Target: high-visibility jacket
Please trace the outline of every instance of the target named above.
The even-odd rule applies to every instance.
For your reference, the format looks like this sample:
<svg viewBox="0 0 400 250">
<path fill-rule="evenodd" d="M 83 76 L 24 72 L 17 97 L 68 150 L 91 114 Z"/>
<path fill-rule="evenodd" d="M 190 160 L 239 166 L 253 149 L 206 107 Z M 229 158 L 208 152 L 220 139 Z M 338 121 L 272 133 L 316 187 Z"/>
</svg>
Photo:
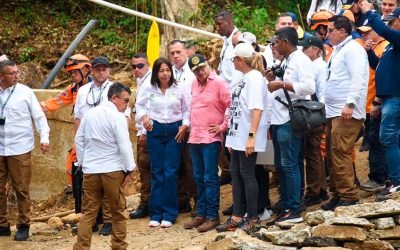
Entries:
<svg viewBox="0 0 400 250">
<path fill-rule="evenodd" d="M 40 102 L 40 104 L 44 112 L 53 111 L 57 110 L 65 106 L 72 104 L 74 105 L 76 100 L 77 93 L 79 88 L 79 84 L 75 83 L 70 84 L 72 85 L 67 86 L 67 88 L 56 96 L 52 98 L 50 98 L 44 101 Z"/>
</svg>

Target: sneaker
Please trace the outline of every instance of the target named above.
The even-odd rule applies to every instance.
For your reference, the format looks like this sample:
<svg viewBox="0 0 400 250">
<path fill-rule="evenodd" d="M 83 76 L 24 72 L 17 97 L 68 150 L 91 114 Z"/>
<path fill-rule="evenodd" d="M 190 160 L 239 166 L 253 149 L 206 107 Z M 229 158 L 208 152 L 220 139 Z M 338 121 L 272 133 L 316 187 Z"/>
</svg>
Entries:
<svg viewBox="0 0 400 250">
<path fill-rule="evenodd" d="M 396 185 L 394 184 L 390 181 L 386 181 L 385 184 L 386 185 L 385 189 L 376 195 L 376 200 L 379 201 L 383 201 L 389 199 L 392 194 L 396 192 L 400 192 L 400 185 Z"/>
<path fill-rule="evenodd" d="M 260 221 L 264 221 L 267 220 L 271 218 L 272 210 L 269 210 L 265 208 L 263 212 L 258 214 L 258 217 Z"/>
<path fill-rule="evenodd" d="M 319 196 L 322 203 L 322 201 L 325 201 L 329 199 L 329 198 L 328 194 L 325 192 L 321 192 Z"/>
<path fill-rule="evenodd" d="M 285 214 L 283 213 L 278 213 L 275 219 L 271 221 L 266 223 L 266 225 L 267 227 L 272 226 L 274 226 L 277 221 Z"/>
<path fill-rule="evenodd" d="M 257 231 L 257 227 L 258 221 L 256 218 L 255 220 L 249 219 L 245 219 L 241 226 L 240 225 L 240 229 L 247 233 L 249 235 Z"/>
<path fill-rule="evenodd" d="M 360 189 L 370 192 L 375 192 L 384 190 L 386 186 L 384 184 L 380 184 L 372 180 L 370 180 L 364 184 L 360 185 Z"/>
<path fill-rule="evenodd" d="M 129 217 L 132 219 L 144 218 L 144 217 L 148 216 L 149 212 L 149 210 L 148 206 L 140 205 L 136 208 L 136 209 L 130 212 Z"/>
<path fill-rule="evenodd" d="M 112 224 L 110 223 L 104 223 L 102 227 L 99 232 L 99 235 L 103 236 L 107 236 L 111 235 L 112 229 Z"/>
<path fill-rule="evenodd" d="M 284 211 L 286 212 L 275 222 L 280 222 L 295 223 L 299 223 L 303 221 L 303 219 L 299 213 L 293 212 L 289 210 Z"/>
<path fill-rule="evenodd" d="M 160 226 L 160 222 L 151 220 L 148 225 L 150 227 L 156 227 Z"/>
<path fill-rule="evenodd" d="M 205 218 L 203 217 L 198 216 L 194 218 L 191 221 L 184 223 L 183 228 L 185 229 L 189 229 L 196 228 L 203 224 L 205 222 Z"/>
<path fill-rule="evenodd" d="M 29 225 L 23 224 L 22 224 L 19 226 L 14 238 L 15 241 L 26 241 L 29 237 Z"/>
<path fill-rule="evenodd" d="M 325 204 L 321 206 L 321 209 L 325 211 L 330 211 L 328 210 L 332 211 L 336 208 L 337 204 L 339 201 L 339 197 L 334 196 L 330 201 Z"/>
<path fill-rule="evenodd" d="M 219 232 L 234 231 L 242 225 L 244 221 L 243 218 L 241 221 L 237 222 L 236 222 L 231 218 L 233 217 L 229 217 L 227 221 L 225 223 L 221 224 L 216 227 L 216 231 Z"/>
<path fill-rule="evenodd" d="M 172 226 L 174 224 L 172 222 L 164 220 L 163 219 L 160 225 L 161 228 L 168 228 Z"/>
<path fill-rule="evenodd" d="M 4 226 L 0 226 L 0 236 L 9 236 L 11 235 L 10 224 L 7 225 L 9 226 L 2 227 Z"/>
<path fill-rule="evenodd" d="M 307 207 L 314 205 L 322 203 L 321 202 L 321 200 L 319 196 L 306 196 L 304 199 L 304 205 Z"/>
<path fill-rule="evenodd" d="M 215 219 L 208 219 L 204 221 L 201 225 L 197 227 L 197 231 L 201 233 L 204 232 L 210 231 L 216 228 L 220 223 L 219 217 Z"/>
</svg>

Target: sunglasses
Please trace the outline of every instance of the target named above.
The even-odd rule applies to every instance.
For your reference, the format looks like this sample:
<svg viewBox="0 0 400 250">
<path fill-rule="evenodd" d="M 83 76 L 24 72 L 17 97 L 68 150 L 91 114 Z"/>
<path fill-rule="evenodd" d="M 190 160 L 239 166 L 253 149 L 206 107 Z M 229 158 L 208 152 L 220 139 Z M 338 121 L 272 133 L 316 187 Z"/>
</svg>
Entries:
<svg viewBox="0 0 400 250">
<path fill-rule="evenodd" d="M 20 74 L 20 72 L 18 71 L 14 72 L 8 72 L 10 73 L 0 72 L 1 74 L 5 74 L 13 76 L 11 77 L 15 77 L 15 76 Z"/>
<path fill-rule="evenodd" d="M 132 69 L 136 70 L 135 69 L 137 68 L 140 69 L 144 68 L 145 64 L 141 63 L 137 64 L 132 64 Z"/>
</svg>

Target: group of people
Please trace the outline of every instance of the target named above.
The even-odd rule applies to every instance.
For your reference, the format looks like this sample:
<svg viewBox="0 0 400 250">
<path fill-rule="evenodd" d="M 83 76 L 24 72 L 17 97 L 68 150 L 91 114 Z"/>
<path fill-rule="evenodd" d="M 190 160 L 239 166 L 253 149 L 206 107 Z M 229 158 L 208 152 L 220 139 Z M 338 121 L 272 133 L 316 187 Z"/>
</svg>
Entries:
<svg viewBox="0 0 400 250">
<path fill-rule="evenodd" d="M 182 226 L 186 229 L 196 228 L 199 233 L 215 229 L 219 232 L 241 229 L 249 234 L 255 231 L 260 221 L 269 218 L 272 214 L 269 198 L 269 174 L 256 158 L 268 148 L 268 139 L 273 141 L 275 166 L 278 174 L 280 198 L 274 222 L 298 223 L 303 220 L 300 213 L 304 208 L 328 200 L 321 208 L 325 210 L 333 210 L 339 206 L 348 206 L 358 203 L 358 188 L 378 192 L 377 199 L 386 199 L 394 192 L 400 192 L 399 104 L 400 92 L 396 68 L 399 64 L 400 8 L 395 0 L 382 0 L 383 17 L 379 15 L 368 1 L 317 1 L 309 15 L 311 34 L 298 27 L 296 14 L 280 13 L 275 24 L 276 32 L 262 52 L 254 34 L 239 31 L 234 25 L 232 14 L 224 10 L 215 16 L 216 29 L 224 40 L 218 69 L 212 69 L 204 55 L 188 50 L 185 41 L 173 40 L 168 45 L 168 57 L 159 57 L 151 68 L 145 53 L 136 53 L 130 61 L 137 85 L 134 107 L 129 107 L 131 90 L 122 84 L 109 81 L 111 65 L 106 57 L 100 56 L 91 61 L 83 55 L 74 55 L 66 61 L 66 67 L 74 83 L 55 98 L 39 103 L 31 90 L 18 83 L 18 69 L 14 62 L 3 58 L 0 64 L 0 94 L 1 108 L 0 127 L 2 152 L 0 159 L 0 236 L 9 236 L 11 231 L 7 220 L 5 186 L 9 174 L 16 190 L 19 209 L 18 230 L 14 240 L 26 240 L 29 235 L 29 206 L 30 153 L 33 147 L 32 118 L 41 136 L 41 150 L 47 152 L 49 129 L 43 112 L 52 111 L 69 104 L 74 104 L 75 128 L 75 143 L 70 152 L 67 167 L 70 174 L 73 163 L 84 172 L 82 215 L 78 228 L 78 237 L 73 249 L 89 249 L 97 217 L 102 217 L 103 226 L 99 234 L 111 236 L 112 248 L 126 249 L 125 197 L 121 188 L 132 179 L 135 163 L 127 126 L 133 117 L 137 131 L 137 151 L 136 158 L 141 182 L 140 205 L 128 215 L 133 219 L 149 216 L 149 227 L 170 228 L 175 222 L 179 212 L 192 212 L 192 218 Z M 288 108 L 280 101 L 288 98 L 292 101 L 307 99 L 324 103 L 327 122 L 320 127 L 300 132 L 293 129 Z M 355 169 L 355 143 L 363 133 L 363 147 L 369 150 L 370 174 L 368 183 L 358 184 Z M 224 222 L 220 221 L 220 185 L 231 182 L 233 204 L 222 212 L 230 217 Z M 388 12 L 387 7 L 392 2 L 396 2 Z"/>
</svg>

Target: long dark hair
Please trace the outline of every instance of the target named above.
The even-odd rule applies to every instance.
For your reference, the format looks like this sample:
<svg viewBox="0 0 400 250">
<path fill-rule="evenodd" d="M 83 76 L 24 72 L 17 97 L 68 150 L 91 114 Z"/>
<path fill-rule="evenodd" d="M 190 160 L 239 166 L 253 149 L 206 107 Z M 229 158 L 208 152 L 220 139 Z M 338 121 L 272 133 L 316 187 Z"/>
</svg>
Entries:
<svg viewBox="0 0 400 250">
<path fill-rule="evenodd" d="M 335 13 L 337 10 L 337 1 L 339 0 L 331 0 L 330 7 L 334 7 Z M 317 11 L 318 6 L 321 4 L 322 0 L 317 0 L 316 9 L 313 11 Z"/>
<path fill-rule="evenodd" d="M 170 87 L 174 84 L 176 84 L 173 73 L 172 64 L 169 59 L 168 59 L 164 57 L 159 57 L 154 63 L 152 71 L 151 80 L 151 85 L 158 87 L 160 87 L 160 82 L 158 78 L 158 74 L 160 70 L 162 64 L 166 64 L 171 72 L 171 77 L 169 83 L 169 87 Z"/>
</svg>

